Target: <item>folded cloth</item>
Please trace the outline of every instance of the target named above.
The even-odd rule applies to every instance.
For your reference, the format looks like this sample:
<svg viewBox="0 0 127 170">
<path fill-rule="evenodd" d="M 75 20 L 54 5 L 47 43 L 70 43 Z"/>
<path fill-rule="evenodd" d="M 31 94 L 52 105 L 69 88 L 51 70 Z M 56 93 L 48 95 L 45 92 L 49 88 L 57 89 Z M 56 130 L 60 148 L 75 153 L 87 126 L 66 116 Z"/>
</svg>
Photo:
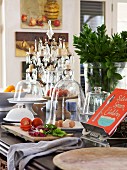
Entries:
<svg viewBox="0 0 127 170">
<path fill-rule="evenodd" d="M 7 157 L 7 164 L 8 170 L 15 170 L 17 166 L 18 168 L 19 166 L 19 170 L 24 170 L 25 167 L 28 162 L 35 157 L 40 156 L 46 155 L 55 152 L 60 151 L 64 151 L 81 148 L 83 145 L 83 143 L 81 139 L 77 137 L 64 137 L 66 138 L 61 138 L 51 141 L 41 141 L 37 143 L 23 143 L 11 145 L 8 152 Z"/>
</svg>

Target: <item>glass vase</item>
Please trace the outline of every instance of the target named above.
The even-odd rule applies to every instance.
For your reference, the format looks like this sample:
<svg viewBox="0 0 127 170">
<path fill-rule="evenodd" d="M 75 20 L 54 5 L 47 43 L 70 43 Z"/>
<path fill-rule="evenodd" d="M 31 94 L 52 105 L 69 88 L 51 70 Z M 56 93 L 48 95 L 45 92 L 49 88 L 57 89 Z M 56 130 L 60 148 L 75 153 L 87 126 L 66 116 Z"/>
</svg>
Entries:
<svg viewBox="0 0 127 170">
<path fill-rule="evenodd" d="M 127 69 L 127 62 L 114 62 L 113 65 L 113 70 L 114 72 L 111 71 L 110 73 L 112 74 L 109 78 L 108 76 L 109 68 L 106 67 L 106 63 L 96 62 L 94 63 L 85 63 L 84 66 L 85 85 L 85 92 L 87 92 L 94 91 L 94 87 L 102 87 L 102 91 L 112 92 L 116 87 L 119 88 L 123 88 L 123 89 L 127 88 L 127 75 L 126 77 Z M 120 77 L 121 75 L 121 79 L 118 79 L 118 75 L 115 75 L 118 73 Z"/>
<path fill-rule="evenodd" d="M 107 91 L 109 88 L 109 81 L 107 77 L 107 69 L 106 69 L 104 64 L 102 63 L 96 62 L 94 63 L 86 63 L 84 64 L 84 68 L 85 84 L 85 92 L 94 91 L 94 87 L 102 87 L 103 92 L 104 91 Z"/>
<path fill-rule="evenodd" d="M 119 73 L 122 77 L 122 79 L 118 81 L 117 85 L 115 86 L 118 88 L 126 89 L 127 87 L 127 62 L 116 62 L 115 65 L 117 69 L 117 73 Z"/>
</svg>

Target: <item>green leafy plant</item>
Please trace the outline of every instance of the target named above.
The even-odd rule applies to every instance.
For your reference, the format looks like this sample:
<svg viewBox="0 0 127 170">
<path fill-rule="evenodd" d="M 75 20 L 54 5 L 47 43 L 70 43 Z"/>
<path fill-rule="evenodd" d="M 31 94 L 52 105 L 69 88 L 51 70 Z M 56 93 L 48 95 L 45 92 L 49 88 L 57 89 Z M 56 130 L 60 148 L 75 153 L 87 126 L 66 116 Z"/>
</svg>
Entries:
<svg viewBox="0 0 127 170">
<path fill-rule="evenodd" d="M 83 29 L 79 36 L 74 35 L 74 37 L 73 44 L 76 49 L 75 51 L 80 57 L 80 62 L 83 63 L 94 63 L 96 69 L 95 73 L 99 75 L 100 67 L 96 67 L 96 63 L 101 63 L 102 74 L 101 75 L 102 81 L 101 79 L 100 86 L 101 84 L 103 90 L 110 91 L 114 89 L 120 79 L 124 78 L 118 73 L 117 72 L 117 68 L 116 63 L 122 62 L 126 62 L 127 60 L 127 32 L 125 31 L 112 35 L 111 37 L 106 34 L 106 27 L 104 24 L 98 27 L 97 26 L 97 31 L 92 31 L 92 30 L 87 24 L 83 24 Z M 93 84 L 97 81 L 96 80 L 92 81 L 92 77 L 88 73 L 88 78 L 92 87 L 96 85 L 97 84 Z M 97 76 L 98 75 L 94 76 L 97 77 Z"/>
</svg>

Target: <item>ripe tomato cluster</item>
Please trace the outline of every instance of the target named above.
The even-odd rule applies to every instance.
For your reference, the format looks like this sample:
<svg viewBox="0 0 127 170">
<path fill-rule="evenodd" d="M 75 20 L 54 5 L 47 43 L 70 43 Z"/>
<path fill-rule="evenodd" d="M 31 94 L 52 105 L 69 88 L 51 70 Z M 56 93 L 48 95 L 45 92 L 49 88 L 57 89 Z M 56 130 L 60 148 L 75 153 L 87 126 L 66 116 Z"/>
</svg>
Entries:
<svg viewBox="0 0 127 170">
<path fill-rule="evenodd" d="M 41 119 L 37 117 L 33 119 L 33 121 L 29 118 L 27 117 L 26 117 L 22 118 L 22 120 L 20 122 L 20 128 L 25 131 L 26 131 L 30 130 L 32 126 L 35 127 L 42 125 L 43 125 L 43 123 L 42 119 Z"/>
<path fill-rule="evenodd" d="M 55 95 L 57 95 L 59 97 L 67 97 L 67 96 L 69 92 L 67 89 L 56 89 L 55 91 Z M 53 89 L 49 89 L 47 92 L 47 96 L 51 96 L 54 89 L 52 88 Z"/>
</svg>

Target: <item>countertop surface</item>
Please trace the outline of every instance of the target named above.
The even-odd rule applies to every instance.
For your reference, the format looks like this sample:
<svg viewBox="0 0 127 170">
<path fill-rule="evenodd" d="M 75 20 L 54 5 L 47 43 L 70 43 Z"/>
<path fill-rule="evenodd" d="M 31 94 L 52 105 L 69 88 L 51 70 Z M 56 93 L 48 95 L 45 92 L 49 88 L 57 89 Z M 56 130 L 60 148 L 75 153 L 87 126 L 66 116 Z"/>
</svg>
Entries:
<svg viewBox="0 0 127 170">
<path fill-rule="evenodd" d="M 56 154 L 57 156 L 57 153 L 55 153 L 41 157 L 38 157 L 31 160 L 26 167 L 27 170 L 61 170 L 53 164 L 53 159 Z M 3 156 L 7 157 L 7 153 L 10 146 L 11 145 L 18 143 L 23 143 L 28 142 L 21 138 L 22 137 L 15 136 L 12 134 L 8 132 L 7 132 L 0 127 L 0 148 L 1 146 L 0 154 L 5 155 Z M 123 147 L 127 147 L 127 138 L 122 138 L 124 139 L 118 138 L 110 138 L 108 141 L 111 147 L 112 146 Z M 83 148 L 84 147 L 95 147 L 95 146 L 88 142 L 88 144 L 85 140 Z M 82 135 L 81 132 L 77 132 L 73 135 L 80 137 Z"/>
<path fill-rule="evenodd" d="M 32 159 L 28 164 L 26 168 L 28 170 L 60 170 L 60 169 L 56 167 L 53 163 L 53 157 L 57 154 L 55 153 L 45 156 L 41 157 L 39 157 Z M 29 142 L 17 136 L 15 136 L 12 134 L 7 132 L 0 128 L 0 143 L 2 150 L 1 149 L 0 153 L 6 157 L 7 155 L 8 150 L 11 144 L 12 145 L 18 143 L 20 143 Z M 79 133 L 75 136 L 81 136 L 81 133 L 77 132 Z"/>
</svg>

